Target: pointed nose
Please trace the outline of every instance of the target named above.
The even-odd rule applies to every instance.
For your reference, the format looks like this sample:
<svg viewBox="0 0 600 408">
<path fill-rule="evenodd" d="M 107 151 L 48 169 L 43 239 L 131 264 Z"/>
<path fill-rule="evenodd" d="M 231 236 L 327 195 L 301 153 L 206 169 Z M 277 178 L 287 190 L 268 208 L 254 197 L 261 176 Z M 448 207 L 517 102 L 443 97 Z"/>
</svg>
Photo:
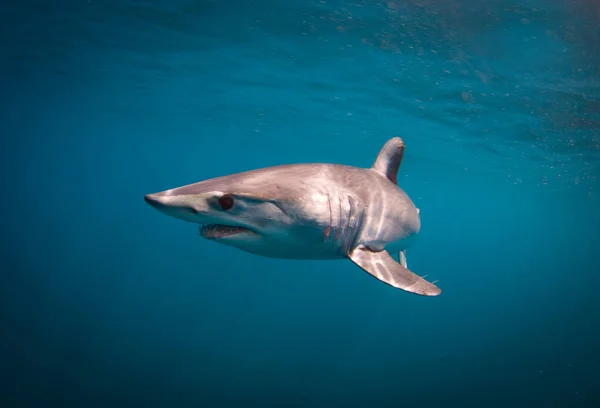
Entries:
<svg viewBox="0 0 600 408">
<path fill-rule="evenodd" d="M 153 207 L 159 209 L 163 207 L 164 207 L 164 205 L 160 200 L 156 194 L 148 194 L 144 196 L 144 201 Z"/>
</svg>

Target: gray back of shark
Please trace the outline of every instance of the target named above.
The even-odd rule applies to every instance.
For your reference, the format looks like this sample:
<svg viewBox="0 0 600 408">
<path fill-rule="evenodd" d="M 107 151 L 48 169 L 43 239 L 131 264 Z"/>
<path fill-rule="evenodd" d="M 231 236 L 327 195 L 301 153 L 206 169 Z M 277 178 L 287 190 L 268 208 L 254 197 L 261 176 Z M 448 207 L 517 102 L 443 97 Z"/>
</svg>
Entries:
<svg viewBox="0 0 600 408">
<path fill-rule="evenodd" d="M 394 287 L 416 294 L 434 296 L 442 293 L 439 288 L 408 270 L 406 263 L 406 250 L 416 237 L 420 229 L 419 211 L 408 196 L 397 184 L 396 176 L 404 153 L 404 142 L 397 137 L 390 140 L 383 146 L 371 168 L 361 168 L 336 164 L 293 164 L 270 167 L 219 177 L 145 196 L 146 202 L 165 214 L 200 225 L 200 235 L 210 240 L 235 247 L 246 252 L 267 257 L 289 259 L 348 259 L 376 278 Z M 400 263 L 394 260 L 390 253 L 398 253 Z"/>
</svg>

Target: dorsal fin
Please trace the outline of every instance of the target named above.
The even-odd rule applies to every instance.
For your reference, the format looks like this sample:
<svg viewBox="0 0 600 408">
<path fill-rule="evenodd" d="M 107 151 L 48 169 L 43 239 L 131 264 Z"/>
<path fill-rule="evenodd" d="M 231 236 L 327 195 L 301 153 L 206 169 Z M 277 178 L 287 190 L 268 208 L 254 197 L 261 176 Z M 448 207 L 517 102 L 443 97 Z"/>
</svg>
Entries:
<svg viewBox="0 0 600 408">
<path fill-rule="evenodd" d="M 404 149 L 404 145 L 403 140 L 399 137 L 394 137 L 385 144 L 380 151 L 372 167 L 372 169 L 387 177 L 392 182 L 397 184 L 397 174 L 403 157 Z"/>
</svg>

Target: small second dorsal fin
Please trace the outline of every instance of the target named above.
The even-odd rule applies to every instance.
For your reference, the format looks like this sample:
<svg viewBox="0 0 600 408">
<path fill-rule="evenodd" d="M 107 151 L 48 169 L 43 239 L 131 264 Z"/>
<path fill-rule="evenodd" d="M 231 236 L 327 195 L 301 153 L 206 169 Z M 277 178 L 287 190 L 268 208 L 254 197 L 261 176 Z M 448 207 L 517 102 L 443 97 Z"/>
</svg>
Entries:
<svg viewBox="0 0 600 408">
<path fill-rule="evenodd" d="M 397 184 L 397 174 L 403 157 L 404 149 L 404 141 L 399 137 L 394 137 L 386 142 L 380 151 L 372 167 L 372 169 L 387 177 L 392 182 Z"/>
</svg>

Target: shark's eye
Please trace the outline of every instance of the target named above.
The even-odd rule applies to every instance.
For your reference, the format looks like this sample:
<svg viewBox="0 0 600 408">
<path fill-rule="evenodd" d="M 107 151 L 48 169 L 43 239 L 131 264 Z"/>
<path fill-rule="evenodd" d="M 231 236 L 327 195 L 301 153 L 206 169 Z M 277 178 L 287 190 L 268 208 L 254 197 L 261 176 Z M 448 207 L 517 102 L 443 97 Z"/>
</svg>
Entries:
<svg viewBox="0 0 600 408">
<path fill-rule="evenodd" d="M 232 208 L 234 203 L 233 195 L 229 194 L 225 194 L 219 198 L 218 202 L 220 206 L 223 210 L 228 210 Z"/>
</svg>

